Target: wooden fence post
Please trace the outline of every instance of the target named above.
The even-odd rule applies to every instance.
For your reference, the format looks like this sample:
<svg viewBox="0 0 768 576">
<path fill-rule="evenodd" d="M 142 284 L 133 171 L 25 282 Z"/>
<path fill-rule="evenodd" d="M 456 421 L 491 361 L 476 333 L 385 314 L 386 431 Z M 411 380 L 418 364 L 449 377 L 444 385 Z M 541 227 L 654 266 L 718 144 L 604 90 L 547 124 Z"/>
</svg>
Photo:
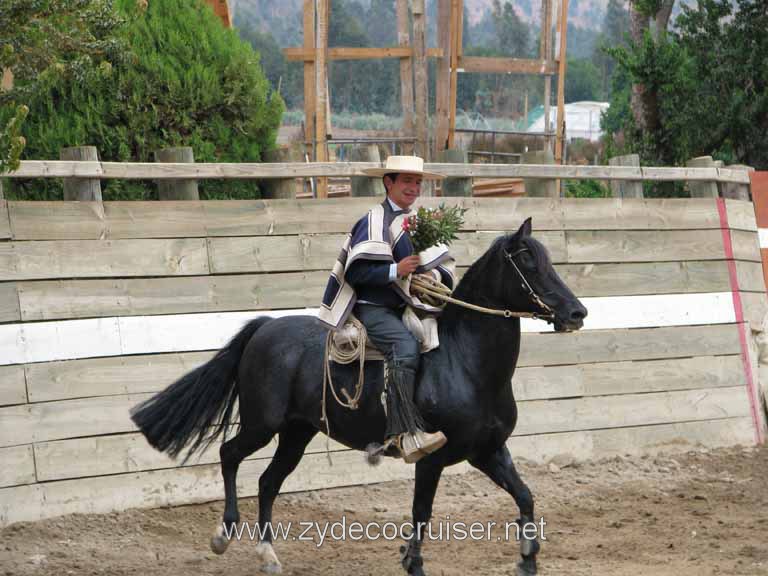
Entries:
<svg viewBox="0 0 768 576">
<path fill-rule="evenodd" d="M 356 197 L 361 197 L 384 196 L 386 192 L 381 178 L 373 178 L 366 176 L 351 176 L 351 196 Z M 349 160 L 353 162 L 381 162 L 381 156 L 378 146 L 374 144 L 369 145 L 355 146 L 350 150 Z"/>
<path fill-rule="evenodd" d="M 695 181 L 686 182 L 692 198 L 717 198 L 719 195 L 717 182 Z M 691 159 L 686 162 L 686 167 L 711 168 L 717 167 L 711 156 L 704 156 Z"/>
<path fill-rule="evenodd" d="M 295 178 L 265 179 L 259 182 L 262 199 L 295 199 L 298 182 Z M 266 152 L 263 159 L 268 163 L 304 162 L 303 143 L 294 143 L 292 145 L 271 150 Z"/>
<path fill-rule="evenodd" d="M 610 185 L 612 196 L 616 198 L 644 198 L 642 181 L 631 181 L 611 180 Z M 619 156 L 609 159 L 609 165 L 614 166 L 627 166 L 640 167 L 640 160 L 638 154 L 628 154 L 630 155 Z"/>
<path fill-rule="evenodd" d="M 526 195 L 530 197 L 550 197 L 555 198 L 559 197 L 559 191 L 556 179 L 525 178 L 524 183 Z M 523 164 L 555 164 L 553 153 L 550 149 L 545 150 L 524 152 L 521 159 Z"/>
<path fill-rule="evenodd" d="M 722 197 L 725 198 L 750 201 L 750 188 L 748 184 L 743 184 L 732 182 L 723 182 L 721 185 L 721 189 Z M 747 172 L 754 172 L 754 168 L 749 166 L 738 164 L 726 166 L 728 169 L 739 170 L 743 170 Z"/>
<path fill-rule="evenodd" d="M 64 181 L 64 200 L 75 201 L 102 201 L 102 195 L 99 179 L 87 178 L 66 178 Z M 81 146 L 77 147 L 70 147 L 61 149 L 60 154 L 60 160 L 79 161 L 89 161 L 98 162 L 98 154 L 95 146 Z"/>
<path fill-rule="evenodd" d="M 444 178 L 441 183 L 443 197 L 465 197 L 472 196 L 472 178 Z M 438 152 L 437 157 L 437 162 L 442 163 L 459 163 L 468 164 L 468 155 L 466 151 L 454 148 L 443 150 Z"/>
<path fill-rule="evenodd" d="M 158 180 L 157 184 L 158 188 L 158 196 L 159 200 L 199 200 L 199 196 L 197 180 L 193 179 L 172 179 L 168 180 Z M 155 154 L 155 161 L 159 163 L 194 163 L 193 151 L 191 147 L 172 147 L 156 151 Z"/>
</svg>

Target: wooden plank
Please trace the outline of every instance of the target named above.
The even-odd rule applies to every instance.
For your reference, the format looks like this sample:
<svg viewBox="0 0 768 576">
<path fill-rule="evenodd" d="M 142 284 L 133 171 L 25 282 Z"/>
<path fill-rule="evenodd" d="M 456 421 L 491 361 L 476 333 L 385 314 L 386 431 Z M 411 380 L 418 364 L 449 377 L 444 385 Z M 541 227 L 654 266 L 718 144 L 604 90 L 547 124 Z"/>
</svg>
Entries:
<svg viewBox="0 0 768 576">
<path fill-rule="evenodd" d="M 375 168 L 380 166 L 367 163 L 316 162 L 312 163 L 236 163 L 229 164 L 213 163 L 177 164 L 103 162 L 99 163 L 23 160 L 18 171 L 4 175 L 9 178 L 98 177 L 102 179 L 176 179 L 180 178 L 205 179 L 249 179 L 362 176 L 365 168 Z M 504 178 L 547 178 L 622 180 L 638 180 L 636 169 L 631 167 L 560 165 L 474 164 L 464 165 L 425 163 L 424 170 L 441 173 L 448 177 Z M 749 184 L 748 172 L 739 170 L 719 175 L 715 169 L 703 168 L 681 168 L 662 167 L 658 168 L 642 168 L 642 181 L 713 181 Z"/>
<path fill-rule="evenodd" d="M 755 262 L 762 262 L 761 258 L 758 233 L 739 230 L 730 230 L 731 239 L 734 259 L 739 260 L 743 260 Z"/>
<path fill-rule="evenodd" d="M 22 404 L 27 402 L 27 393 L 26 384 L 23 366 L 17 365 L 12 366 L 0 366 L 0 406 L 5 405 Z"/>
<path fill-rule="evenodd" d="M 304 233 L 348 233 L 354 223 L 379 202 L 370 198 L 339 198 L 320 201 L 314 200 L 285 200 L 255 201 L 245 200 L 209 201 L 203 203 L 207 235 L 211 237 L 224 236 L 281 235 Z"/>
<path fill-rule="evenodd" d="M 538 462 L 545 462 L 559 456 L 578 461 L 618 456 L 632 456 L 664 454 L 684 452 L 703 447 L 714 448 L 739 445 L 750 446 L 754 445 L 752 421 L 748 418 L 734 418 L 599 430 L 510 437 L 507 444 L 514 459 L 523 458 Z"/>
<path fill-rule="evenodd" d="M 51 482 L 0 489 L 0 527 L 22 521 L 32 521 L 69 513 L 102 513 L 135 507 L 146 508 L 220 500 L 223 495 L 219 466 L 212 464 L 173 469 Z M 523 458 L 542 463 L 560 454 L 579 460 L 619 455 L 686 451 L 699 446 L 715 447 L 753 444 L 750 418 L 735 418 L 615 429 L 513 437 L 508 442 L 514 458 Z M 362 485 L 391 480 L 413 478 L 413 467 L 398 461 L 388 461 L 382 466 L 369 468 L 356 451 L 333 453 L 333 467 L 329 467 L 324 453 L 305 456 L 295 472 L 287 479 L 282 491 L 289 492 L 352 485 Z M 238 479 L 238 495 L 255 496 L 258 489 L 258 478 L 269 461 L 261 459 L 244 461 Z M 469 468 L 463 464 L 449 468 L 446 473 L 463 473 Z"/>
<path fill-rule="evenodd" d="M 186 373 L 211 359 L 215 352 L 193 352 L 181 354 L 161 354 L 46 362 L 26 365 L 23 371 L 26 375 L 29 393 L 29 402 L 35 403 L 78 398 L 158 392 Z"/>
<path fill-rule="evenodd" d="M 693 358 L 679 358 L 668 360 L 613 362 L 559 366 L 520 368 L 513 377 L 512 383 L 517 401 L 544 399 L 571 398 L 581 396 L 596 396 L 630 394 L 708 388 L 746 386 L 742 361 L 739 355 L 725 356 L 704 356 Z"/>
<path fill-rule="evenodd" d="M 413 49 L 410 45 L 410 8 L 407 0 L 396 0 L 396 10 L 398 41 L 400 47 L 408 49 L 409 55 L 400 59 L 401 108 L 403 118 L 402 131 L 405 135 L 415 134 L 414 121 L 414 90 L 413 65 L 412 61 L 413 55 Z"/>
<path fill-rule="evenodd" d="M 566 229 L 581 230 L 652 230 L 675 229 L 720 229 L 720 221 L 716 201 L 712 199 L 652 199 L 616 198 L 614 199 L 560 199 L 563 216 L 563 225 Z"/>
<path fill-rule="evenodd" d="M 103 204 L 99 202 L 29 201 L 11 201 L 9 205 L 9 211 L 14 240 L 54 240 L 102 239 L 107 237 L 107 227 Z"/>
<path fill-rule="evenodd" d="M 39 443 L 35 445 L 35 457 L 38 473 L 38 481 L 46 481 L 134 472 L 181 467 L 180 460 L 176 461 L 152 448 L 147 442 L 143 435 L 138 433 L 133 433 L 85 438 L 80 438 Z M 319 433 L 306 448 L 305 454 L 317 454 L 324 453 L 327 447 L 335 453 L 348 448 L 332 440 L 326 445 L 326 437 Z M 216 442 L 202 453 L 192 458 L 184 467 L 201 464 L 219 464 L 219 450 L 220 442 Z M 267 446 L 249 456 L 246 460 L 272 458 L 277 448 L 277 436 Z"/>
<path fill-rule="evenodd" d="M 99 513 L 136 507 L 153 507 L 213 501 L 223 497 L 220 467 L 216 463 L 182 468 L 59 481 L 0 490 L 0 525 L 4 526 L 15 522 L 45 518 L 70 513 Z M 281 488 L 283 493 L 413 478 L 413 466 L 394 460 L 382 466 L 370 467 L 359 452 L 346 451 L 333 454 L 333 467 L 329 465 L 325 454 L 311 454 L 306 456 Z M 258 491 L 258 479 L 270 461 L 265 459 L 244 461 L 239 470 L 237 491 L 239 496 L 255 496 Z M 468 466 L 459 466 L 452 469 L 466 470 Z"/>
<path fill-rule="evenodd" d="M 0 283 L 0 322 L 11 322 L 20 320 L 21 316 L 19 304 L 19 300 L 16 283 Z"/>
<path fill-rule="evenodd" d="M 206 227 L 205 218 L 201 202 L 192 200 L 187 201 L 117 202 L 108 202 L 103 205 L 107 222 L 107 238 L 163 238 L 202 237 L 206 236 Z"/>
<path fill-rule="evenodd" d="M 739 289 L 748 292 L 759 292 L 764 293 L 766 290 L 763 273 L 762 263 L 742 261 L 736 261 L 736 267 Z"/>
<path fill-rule="evenodd" d="M 473 217 L 473 219 L 467 219 L 467 224 L 476 229 L 483 230 L 516 231 L 526 218 L 531 217 L 535 237 L 538 237 L 538 231 L 545 230 L 560 230 L 564 228 L 563 213 L 559 200 L 550 198 L 519 198 L 515 199 L 493 198 L 472 199 L 471 205 L 475 208 L 473 212 L 468 213 L 465 217 Z"/>
<path fill-rule="evenodd" d="M 304 130 L 305 142 L 310 160 L 314 160 L 315 108 L 315 74 L 314 61 L 305 61 L 303 66 L 304 80 L 303 91 L 304 89 L 304 110 L 305 114 L 304 123 Z M 303 47 L 314 52 L 315 46 L 315 0 L 304 0 L 303 5 Z"/>
<path fill-rule="evenodd" d="M 633 295 L 720 292 L 731 291 L 727 261 L 689 261 L 679 262 L 570 264 L 556 265 L 556 270 L 566 284 L 578 297 L 593 296 L 629 296 Z M 762 283 L 762 269 L 753 270 L 757 265 L 753 263 L 739 262 L 744 268 L 743 277 L 748 290 L 752 290 L 758 281 Z"/>
<path fill-rule="evenodd" d="M 136 429 L 129 417 L 129 409 L 152 395 L 138 394 L 58 401 L 0 408 L 0 447 L 12 446 L 59 439 L 134 431 Z"/>
<path fill-rule="evenodd" d="M 444 55 L 438 60 L 436 68 L 435 133 L 434 149 L 432 151 L 433 155 L 447 147 L 449 131 L 450 85 L 451 37 L 450 38 L 451 25 L 450 2 L 444 1 L 437 4 L 438 17 L 437 28 L 437 42 Z"/>
<path fill-rule="evenodd" d="M 119 325 L 116 318 L 71 320 L 64 322 L 39 322 L 35 323 L 0 325 L 0 365 L 5 365 L 76 358 L 86 355 L 91 356 L 110 356 L 122 354 Z"/>
<path fill-rule="evenodd" d="M 36 481 L 35 470 L 35 463 L 31 444 L 30 445 L 0 448 L 0 461 L 4 462 L 0 470 L 0 487 L 6 487 L 33 483 Z"/>
<path fill-rule="evenodd" d="M 155 276 L 198 275 L 208 273 L 208 256 L 204 239 L 140 239 L 136 240 L 78 240 L 11 242 L 0 244 L 0 280 L 14 280 L 79 277 Z"/>
<path fill-rule="evenodd" d="M 582 303 L 590 312 L 584 322 L 584 330 L 598 330 L 622 328 L 648 328 L 666 326 L 678 326 L 724 324 L 731 324 L 736 322 L 732 293 L 728 292 L 660 295 L 656 294 L 627 297 L 623 296 L 611 297 L 581 298 Z M 540 324 L 542 321 L 523 319 L 521 325 L 523 331 L 543 331 L 533 329 L 533 323 Z"/>
<path fill-rule="evenodd" d="M 429 115 L 428 96 L 429 87 L 427 65 L 427 59 L 431 51 L 427 49 L 426 38 L 427 34 L 426 13 L 424 0 L 412 0 L 411 5 L 413 16 L 413 44 L 414 92 L 415 134 L 416 138 L 415 147 L 415 154 L 425 159 L 429 159 L 429 141 L 427 123 Z M 432 187 L 426 187 L 425 190 L 429 191 Z M 439 58 L 443 58 L 441 49 L 440 54 Z"/>
<path fill-rule="evenodd" d="M 366 60 L 373 59 L 406 58 L 410 57 L 412 53 L 410 48 L 406 46 L 393 46 L 389 47 L 328 47 L 328 60 Z M 283 53 L 288 61 L 294 61 L 315 62 L 315 54 L 313 49 L 288 47 L 290 48 L 283 48 Z"/>
<path fill-rule="evenodd" d="M 767 318 L 768 312 L 768 299 L 765 293 L 753 292 L 740 292 L 740 294 L 745 321 L 750 323 L 751 329 L 760 330 Z"/>
<path fill-rule="evenodd" d="M 21 316 L 24 321 L 114 316 L 123 316 L 289 308 L 299 308 L 317 305 L 328 278 L 328 272 L 319 272 L 260 275 L 205 276 L 134 279 L 39 281 L 20 283 Z"/>
<path fill-rule="evenodd" d="M 512 74 L 539 75 L 554 75 L 558 72 L 554 61 L 547 61 L 540 59 L 528 59 L 489 57 L 461 56 L 458 60 L 458 72 L 475 73 Z"/>
<path fill-rule="evenodd" d="M 545 366 L 586 363 L 657 359 L 740 354 L 741 350 L 737 325 L 729 325 L 602 330 L 566 333 L 523 334 L 519 366 Z"/>
<path fill-rule="evenodd" d="M 728 226 L 732 229 L 737 229 L 756 232 L 757 228 L 755 210 L 753 203 L 748 201 L 729 199 L 724 200 L 726 206 L 728 222 Z"/>
<path fill-rule="evenodd" d="M 0 198 L 0 240 L 3 240 L 12 238 L 12 234 L 10 225 L 8 203 L 5 199 Z"/>
<path fill-rule="evenodd" d="M 590 429 L 621 428 L 634 426 L 749 416 L 750 410 L 746 386 L 623 395 L 553 400 L 535 400 L 520 403 L 518 424 L 515 431 L 516 435 L 547 433 Z"/>
<path fill-rule="evenodd" d="M 225 274 L 251 272 L 282 272 L 306 270 L 330 270 L 338 255 L 344 236 L 338 235 L 301 235 L 294 237 L 260 237 L 214 238 L 209 239 L 209 250 L 211 257 L 211 271 L 215 274 Z M 473 234 L 461 233 L 451 246 L 451 252 L 458 265 L 469 265 L 482 255 L 500 234 L 494 233 L 478 232 Z M 545 232 L 535 235 L 549 250 L 554 261 L 562 261 L 565 254 L 563 232 Z"/>
<path fill-rule="evenodd" d="M 642 262 L 696 260 L 717 260 L 725 258 L 721 232 L 717 230 L 700 230 L 680 231 L 676 230 L 654 231 L 631 231 L 566 231 L 566 240 L 568 255 L 568 262 L 574 263 L 603 262 Z M 750 234 L 735 230 L 732 234 Z M 736 241 L 733 247 L 736 251 Z"/>
</svg>

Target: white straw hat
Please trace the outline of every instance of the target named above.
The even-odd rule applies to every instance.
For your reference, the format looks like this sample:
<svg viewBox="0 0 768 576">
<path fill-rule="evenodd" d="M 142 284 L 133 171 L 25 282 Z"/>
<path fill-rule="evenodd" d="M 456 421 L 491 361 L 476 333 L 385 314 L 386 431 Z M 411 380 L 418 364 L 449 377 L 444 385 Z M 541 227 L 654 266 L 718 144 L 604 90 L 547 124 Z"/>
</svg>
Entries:
<svg viewBox="0 0 768 576">
<path fill-rule="evenodd" d="M 443 175 L 424 171 L 423 168 L 424 163 L 422 158 L 417 156 L 389 156 L 387 160 L 384 168 L 374 168 L 364 169 L 363 173 L 369 176 L 380 177 L 392 173 L 403 173 L 419 175 L 428 180 L 436 180 L 443 179 Z"/>
</svg>

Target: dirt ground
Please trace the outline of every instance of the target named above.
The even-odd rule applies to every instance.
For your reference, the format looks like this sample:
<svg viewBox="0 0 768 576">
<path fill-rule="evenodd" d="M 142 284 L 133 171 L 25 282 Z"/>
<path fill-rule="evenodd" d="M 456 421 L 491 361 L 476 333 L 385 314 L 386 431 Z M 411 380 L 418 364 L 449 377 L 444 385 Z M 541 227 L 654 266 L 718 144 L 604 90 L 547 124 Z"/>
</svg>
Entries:
<svg viewBox="0 0 768 576">
<path fill-rule="evenodd" d="M 519 470 L 537 498 L 537 513 L 546 521 L 539 565 L 542 575 L 658 575 L 683 576 L 768 574 L 768 448 L 754 449 L 735 448 L 656 457 L 612 459 L 580 464 L 561 459 L 547 465 L 519 464 Z M 259 573 L 259 562 L 253 541 L 234 542 L 222 557 L 209 551 L 209 537 L 220 518 L 222 502 L 162 509 L 138 510 L 102 515 L 74 515 L 32 523 L 22 523 L 0 530 L 0 575 L 208 575 L 249 576 Z M 400 482 L 280 496 L 275 507 L 274 522 L 333 522 L 345 517 L 349 527 L 354 522 L 401 523 L 409 519 L 411 482 Z M 276 541 L 275 548 L 287 575 L 369 574 L 378 576 L 403 574 L 398 561 L 399 541 L 332 541 L 328 535 L 322 546 L 303 540 Z M 428 575 L 513 574 L 519 548 L 514 541 L 503 541 L 503 528 L 493 527 L 491 539 L 458 541 L 454 523 L 453 541 L 430 541 L 424 547 L 425 569 Z M 433 520 L 447 526 L 449 522 L 496 522 L 499 527 L 518 516 L 512 500 L 477 472 L 443 478 L 436 500 Z M 241 499 L 242 520 L 256 520 L 257 499 Z M 291 530 L 295 538 L 304 527 Z M 315 530 L 305 536 L 319 538 Z"/>
</svg>

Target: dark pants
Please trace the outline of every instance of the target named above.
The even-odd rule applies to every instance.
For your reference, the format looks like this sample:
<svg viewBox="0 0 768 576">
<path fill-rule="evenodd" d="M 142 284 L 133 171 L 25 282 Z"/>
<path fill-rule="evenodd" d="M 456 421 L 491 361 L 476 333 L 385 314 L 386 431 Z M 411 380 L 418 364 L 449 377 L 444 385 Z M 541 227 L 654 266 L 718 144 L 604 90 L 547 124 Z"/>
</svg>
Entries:
<svg viewBox="0 0 768 576">
<path fill-rule="evenodd" d="M 382 353 L 390 364 L 415 372 L 418 368 L 420 357 L 420 344 L 402 322 L 402 317 L 405 307 L 396 310 L 382 306 L 363 304 L 357 304 L 352 312 L 363 324 L 366 328 L 369 339 Z"/>
<path fill-rule="evenodd" d="M 386 356 L 388 366 L 386 388 L 386 406 L 387 418 L 385 438 L 394 437 L 406 432 L 414 432 L 425 427 L 414 401 L 415 377 L 420 359 L 420 345 L 403 323 L 401 318 L 405 308 L 397 310 L 375 305 L 357 304 L 353 312 L 366 328 L 369 340 Z"/>
</svg>

